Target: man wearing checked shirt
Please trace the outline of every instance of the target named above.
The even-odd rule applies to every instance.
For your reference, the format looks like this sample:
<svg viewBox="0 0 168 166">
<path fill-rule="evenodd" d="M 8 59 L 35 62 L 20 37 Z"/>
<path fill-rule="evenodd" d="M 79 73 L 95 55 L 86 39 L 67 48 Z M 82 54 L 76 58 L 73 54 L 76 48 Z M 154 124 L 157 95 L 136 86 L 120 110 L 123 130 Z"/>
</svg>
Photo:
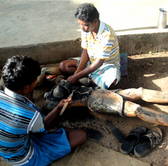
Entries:
<svg viewBox="0 0 168 166">
<path fill-rule="evenodd" d="M 102 89 L 108 89 L 115 85 L 119 82 L 120 78 L 120 62 L 119 49 L 118 40 L 116 35 L 114 31 L 110 26 L 99 20 L 99 13 L 93 5 L 88 3 L 84 3 L 76 10 L 75 17 L 77 18 L 82 30 L 81 37 L 81 46 L 83 50 L 80 58 L 76 57 L 77 58 L 71 58 L 60 63 L 60 69 L 64 74 L 68 74 L 71 76 L 67 79 L 70 83 L 75 84 L 78 82 L 82 82 L 83 78 L 88 77 L 91 83 L 95 84 Z"/>
</svg>

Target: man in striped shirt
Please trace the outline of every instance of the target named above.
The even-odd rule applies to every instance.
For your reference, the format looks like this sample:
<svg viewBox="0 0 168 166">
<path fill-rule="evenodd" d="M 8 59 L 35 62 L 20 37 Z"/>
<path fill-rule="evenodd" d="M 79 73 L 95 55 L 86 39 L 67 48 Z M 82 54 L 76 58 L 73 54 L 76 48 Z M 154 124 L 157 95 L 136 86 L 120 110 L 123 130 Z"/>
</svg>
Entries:
<svg viewBox="0 0 168 166">
<path fill-rule="evenodd" d="M 9 59 L 5 65 L 2 70 L 2 76 L 5 86 L 4 91 L 0 91 L 0 155 L 4 160 L 12 165 L 37 166 L 45 166 L 49 164 L 53 161 L 65 155 L 71 151 L 71 149 L 75 148 L 81 144 L 86 141 L 87 137 L 86 133 L 82 130 L 66 130 L 62 128 L 52 132 L 48 131 L 49 126 L 59 114 L 65 102 L 72 103 L 71 99 L 65 99 L 60 102 L 47 116 L 42 115 L 37 107 L 26 97 L 32 92 L 37 82 L 37 78 L 40 74 L 41 69 L 38 62 L 29 57 L 25 56 L 14 56 Z"/>
<path fill-rule="evenodd" d="M 114 31 L 110 26 L 99 20 L 99 13 L 95 7 L 91 4 L 85 3 L 80 6 L 77 10 L 75 14 L 76 18 L 77 18 L 82 30 L 81 37 L 82 43 L 81 41 L 81 46 L 83 49 L 80 60 L 79 58 L 73 58 L 64 61 L 60 63 L 60 70 L 64 73 L 71 75 L 68 79 L 70 83 L 74 84 L 81 80 L 81 78 L 88 76 L 92 82 L 96 84 L 103 89 L 107 89 L 115 85 L 119 82 L 120 78 L 120 65 L 119 46 L 117 37 Z"/>
</svg>

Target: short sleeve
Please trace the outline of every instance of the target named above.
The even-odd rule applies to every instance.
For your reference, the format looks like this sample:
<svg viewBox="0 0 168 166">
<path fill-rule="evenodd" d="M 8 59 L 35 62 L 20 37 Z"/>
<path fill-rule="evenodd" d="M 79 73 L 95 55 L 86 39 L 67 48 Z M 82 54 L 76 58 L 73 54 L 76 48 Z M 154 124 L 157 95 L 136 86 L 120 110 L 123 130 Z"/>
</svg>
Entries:
<svg viewBox="0 0 168 166">
<path fill-rule="evenodd" d="M 41 114 L 39 113 L 41 112 L 36 111 L 34 114 L 34 115 L 30 122 L 28 126 L 27 132 L 29 133 L 30 131 L 34 133 L 40 132 L 44 132 L 45 131 L 44 124 L 44 120 Z"/>
</svg>

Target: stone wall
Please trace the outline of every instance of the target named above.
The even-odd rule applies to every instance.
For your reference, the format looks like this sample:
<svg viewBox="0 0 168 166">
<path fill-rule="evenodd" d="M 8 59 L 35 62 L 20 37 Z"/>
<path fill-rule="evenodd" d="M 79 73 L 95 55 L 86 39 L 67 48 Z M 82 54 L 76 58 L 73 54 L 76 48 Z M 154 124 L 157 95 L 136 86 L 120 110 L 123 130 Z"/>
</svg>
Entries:
<svg viewBox="0 0 168 166">
<path fill-rule="evenodd" d="M 61 42 L 43 43 L 35 45 L 31 45 L 23 46 L 12 47 L 0 48 L 0 68 L 3 68 L 2 67 L 8 58 L 14 55 L 25 55 L 30 56 L 34 59 L 38 61 L 42 65 L 56 63 L 69 58 L 69 57 L 80 56 L 81 52 L 80 41 L 81 43 L 80 39 L 75 39 L 77 40 L 72 40 Z M 120 50 L 121 53 L 126 52 L 130 55 L 141 54 L 149 53 L 149 51 L 154 52 L 158 52 L 167 51 L 168 49 L 168 32 L 161 32 L 163 33 L 132 34 L 130 34 L 118 35 Z"/>
</svg>

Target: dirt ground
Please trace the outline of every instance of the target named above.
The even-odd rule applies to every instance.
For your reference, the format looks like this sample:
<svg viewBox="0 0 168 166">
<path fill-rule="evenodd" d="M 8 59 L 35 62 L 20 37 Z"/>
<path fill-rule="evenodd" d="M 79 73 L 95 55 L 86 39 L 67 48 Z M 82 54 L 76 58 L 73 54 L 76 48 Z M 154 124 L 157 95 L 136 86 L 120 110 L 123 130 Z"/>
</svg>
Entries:
<svg viewBox="0 0 168 166">
<path fill-rule="evenodd" d="M 110 120 L 114 126 L 118 127 L 123 133 L 127 136 L 130 131 L 134 128 L 140 125 L 150 129 L 156 125 L 149 123 L 145 122 L 138 118 L 122 117 L 118 115 L 110 114 L 101 114 L 90 112 L 87 108 L 83 107 L 74 107 L 76 108 L 67 109 L 64 114 L 55 120 L 53 127 L 57 126 L 61 126 L 74 128 L 78 128 L 86 130 L 90 139 L 106 147 L 114 150 L 120 152 L 121 143 L 118 142 L 112 134 L 110 129 L 108 125 L 106 124 L 106 120 Z M 153 53 L 137 55 L 132 56 L 128 55 L 128 74 L 126 77 L 122 77 L 119 83 L 114 89 L 139 88 L 140 87 L 167 92 L 168 90 L 168 52 L 161 52 L 159 53 Z M 168 127 L 164 126 L 159 126 L 163 133 L 163 139 L 160 145 L 153 149 L 149 154 L 142 158 L 139 158 L 139 160 L 149 163 L 154 166 L 168 166 Z M 44 92 L 49 91 L 53 87 L 53 83 L 45 82 L 41 88 L 38 87 L 34 92 L 34 102 L 40 109 L 44 114 L 48 114 L 44 110 L 45 102 L 43 98 Z M 141 101 L 136 102 L 143 106 L 145 106 L 154 109 L 158 111 L 168 111 L 168 105 L 151 104 Z M 109 133 L 104 130 L 102 126 L 103 126 L 107 129 Z M 132 153 L 131 157 L 135 157 Z"/>
</svg>

